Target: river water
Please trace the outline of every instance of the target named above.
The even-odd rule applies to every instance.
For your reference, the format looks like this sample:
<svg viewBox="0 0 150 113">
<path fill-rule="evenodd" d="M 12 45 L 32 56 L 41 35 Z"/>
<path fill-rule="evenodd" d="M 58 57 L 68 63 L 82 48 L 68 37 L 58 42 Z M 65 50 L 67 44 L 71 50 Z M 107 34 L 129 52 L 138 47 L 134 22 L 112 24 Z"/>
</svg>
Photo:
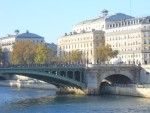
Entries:
<svg viewBox="0 0 150 113">
<path fill-rule="evenodd" d="M 50 90 L 30 89 L 24 89 L 26 88 L 21 89 L 9 87 L 0 87 L 0 113 L 150 113 L 150 99 L 144 98 L 131 97 L 127 96 L 106 95 L 93 96 L 73 95 L 57 95 L 55 91 L 54 90 Z"/>
</svg>

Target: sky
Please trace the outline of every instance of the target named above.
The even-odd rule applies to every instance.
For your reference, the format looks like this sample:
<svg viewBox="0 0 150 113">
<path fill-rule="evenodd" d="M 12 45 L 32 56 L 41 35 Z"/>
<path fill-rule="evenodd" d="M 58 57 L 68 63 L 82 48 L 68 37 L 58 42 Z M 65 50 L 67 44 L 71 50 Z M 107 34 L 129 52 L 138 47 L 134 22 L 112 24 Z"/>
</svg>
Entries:
<svg viewBox="0 0 150 113">
<path fill-rule="evenodd" d="M 74 25 L 81 22 L 85 20 L 96 18 L 100 15 L 102 10 L 104 9 L 108 10 L 110 14 L 118 13 L 122 13 L 130 15 L 136 17 L 150 16 L 150 0 L 0 0 L 0 37 L 4 37 L 8 35 L 9 34 L 14 34 L 14 32 L 17 28 L 20 32 L 20 33 L 24 33 L 28 30 L 29 32 L 37 34 L 43 37 L 45 37 L 45 41 L 48 43 L 53 43 L 57 44 L 57 38 L 58 38 L 64 35 L 64 33 L 70 33 L 72 30 L 73 25 Z"/>
</svg>

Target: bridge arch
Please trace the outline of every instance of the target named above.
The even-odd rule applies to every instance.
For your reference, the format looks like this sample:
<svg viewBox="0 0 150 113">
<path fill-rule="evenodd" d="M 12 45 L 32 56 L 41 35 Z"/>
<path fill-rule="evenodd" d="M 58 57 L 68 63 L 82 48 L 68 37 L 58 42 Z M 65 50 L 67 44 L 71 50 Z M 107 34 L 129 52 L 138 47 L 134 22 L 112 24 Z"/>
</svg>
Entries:
<svg viewBox="0 0 150 113">
<path fill-rule="evenodd" d="M 80 71 L 75 71 L 75 80 L 80 81 L 81 81 L 81 75 Z"/>
<path fill-rule="evenodd" d="M 66 71 L 60 71 L 60 75 L 65 77 L 66 75 Z"/>
<path fill-rule="evenodd" d="M 121 71 L 116 73 L 115 71 L 108 71 L 104 73 L 102 73 L 99 77 L 99 87 L 102 83 L 103 82 L 111 82 L 108 84 L 112 83 L 117 84 L 126 84 L 129 83 L 127 84 L 131 83 L 130 84 L 134 82 L 134 77 L 132 73 L 128 71 Z"/>
<path fill-rule="evenodd" d="M 103 80 L 102 79 L 101 85 L 110 84 L 131 84 L 132 82 L 132 80 L 126 76 L 124 75 L 122 75 L 118 74 L 120 75 L 114 74 L 116 75 L 111 75 L 107 77 Z"/>
<path fill-rule="evenodd" d="M 67 73 L 67 77 L 71 78 L 72 80 L 73 78 L 73 71 L 68 71 Z"/>
</svg>

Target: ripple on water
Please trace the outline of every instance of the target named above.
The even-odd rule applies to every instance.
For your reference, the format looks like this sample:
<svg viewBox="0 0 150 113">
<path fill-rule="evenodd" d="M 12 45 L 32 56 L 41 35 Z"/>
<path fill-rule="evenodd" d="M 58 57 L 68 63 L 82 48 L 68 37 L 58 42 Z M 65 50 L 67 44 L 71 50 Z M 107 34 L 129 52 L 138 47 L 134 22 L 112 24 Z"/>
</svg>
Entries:
<svg viewBox="0 0 150 113">
<path fill-rule="evenodd" d="M 40 90 L 23 89 L 5 88 L 5 90 L 2 86 L 0 93 L 0 113 L 150 113 L 150 99 L 145 98 L 141 98 L 122 96 L 109 95 L 93 96 L 71 95 L 56 95 L 54 91 Z"/>
</svg>

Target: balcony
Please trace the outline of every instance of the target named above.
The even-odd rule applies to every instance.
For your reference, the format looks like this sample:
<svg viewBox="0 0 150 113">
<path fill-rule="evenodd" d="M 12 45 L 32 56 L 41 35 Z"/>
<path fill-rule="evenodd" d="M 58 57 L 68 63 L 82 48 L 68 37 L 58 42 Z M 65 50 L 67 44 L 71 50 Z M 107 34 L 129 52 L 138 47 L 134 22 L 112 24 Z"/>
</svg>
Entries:
<svg viewBox="0 0 150 113">
<path fill-rule="evenodd" d="M 137 28 L 133 29 L 129 29 L 123 30 L 119 30 L 111 32 L 107 32 L 105 35 L 107 38 L 107 36 L 118 35 L 126 34 L 140 32 L 150 32 L 150 28 Z"/>
<path fill-rule="evenodd" d="M 150 30 L 150 28 L 141 28 L 141 31 L 145 32 L 149 32 Z"/>
<path fill-rule="evenodd" d="M 142 53 L 150 53 L 150 50 L 141 50 Z"/>
</svg>

